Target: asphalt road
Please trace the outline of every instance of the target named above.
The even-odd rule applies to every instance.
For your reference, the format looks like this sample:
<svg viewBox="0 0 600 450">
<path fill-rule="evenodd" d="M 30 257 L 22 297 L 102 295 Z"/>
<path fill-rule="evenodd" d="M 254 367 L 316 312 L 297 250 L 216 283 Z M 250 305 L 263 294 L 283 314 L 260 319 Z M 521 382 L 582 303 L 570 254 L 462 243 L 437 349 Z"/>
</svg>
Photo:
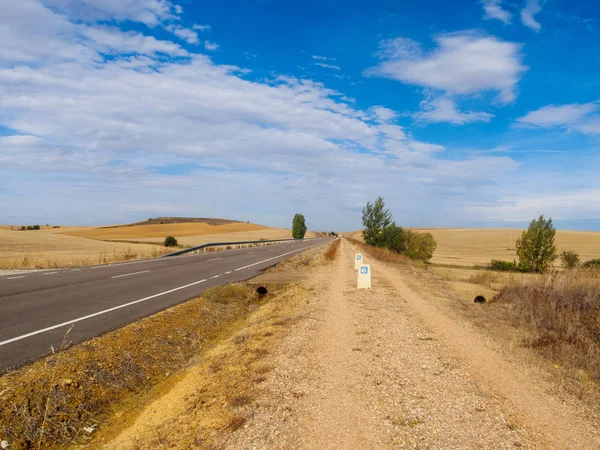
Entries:
<svg viewBox="0 0 600 450">
<path fill-rule="evenodd" d="M 0 277 L 0 373 L 7 371 L 33 361 L 50 353 L 52 347 L 59 348 L 67 330 L 73 326 L 67 340 L 74 344 L 118 328 L 195 297 L 207 289 L 220 285 L 250 279 L 265 269 L 308 248 L 324 244 L 327 240 L 311 240 L 212 253 L 185 255 L 174 257 L 98 266 L 41 271 Z"/>
</svg>

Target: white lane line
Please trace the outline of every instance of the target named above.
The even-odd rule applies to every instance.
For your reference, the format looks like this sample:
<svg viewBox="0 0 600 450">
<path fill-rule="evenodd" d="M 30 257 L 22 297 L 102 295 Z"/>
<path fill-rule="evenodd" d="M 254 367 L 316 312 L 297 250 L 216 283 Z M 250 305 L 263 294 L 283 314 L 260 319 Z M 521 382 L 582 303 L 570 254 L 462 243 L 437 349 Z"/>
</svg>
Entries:
<svg viewBox="0 0 600 450">
<path fill-rule="evenodd" d="M 215 279 L 221 276 L 222 275 L 216 275 L 212 277 L 211 278 L 211 279 Z"/>
<path fill-rule="evenodd" d="M 134 301 L 120 305 L 104 310 L 55 325 L 19 336 L 0 342 L 0 346 L 2 346 L 46 332 L 79 322 L 98 316 L 123 308 L 162 296 L 174 292 L 202 283 L 206 282 L 207 278 L 202 280 L 198 281 L 182 286 Z"/>
<path fill-rule="evenodd" d="M 222 257 L 217 258 L 209 259 L 208 258 L 207 262 L 214 261 L 222 259 Z"/>
<path fill-rule="evenodd" d="M 263 263 L 282 257 L 288 255 L 301 251 L 303 251 L 321 244 L 321 243 L 311 246 L 307 247 L 293 251 L 282 254 L 274 257 L 257 262 L 240 268 L 234 269 L 237 271 L 243 270 L 254 266 Z"/>
<path fill-rule="evenodd" d="M 142 271 L 131 273 L 125 274 L 113 276 L 110 278 L 118 278 L 131 276 L 144 273 L 150 272 L 150 270 L 144 270 L 146 271 Z"/>
<path fill-rule="evenodd" d="M 12 277 L 8 277 L 7 279 L 9 280 L 14 279 L 18 279 L 26 277 L 24 276 L 16 276 Z"/>
<path fill-rule="evenodd" d="M 229 271 L 224 274 L 226 275 L 233 273 L 231 272 L 233 271 Z"/>
<path fill-rule="evenodd" d="M 43 275 L 50 275 L 58 273 L 59 272 L 54 271 L 56 272 L 51 272 L 43 273 Z"/>
<path fill-rule="evenodd" d="M 82 269 L 73 269 L 70 271 L 79 271 Z"/>
</svg>

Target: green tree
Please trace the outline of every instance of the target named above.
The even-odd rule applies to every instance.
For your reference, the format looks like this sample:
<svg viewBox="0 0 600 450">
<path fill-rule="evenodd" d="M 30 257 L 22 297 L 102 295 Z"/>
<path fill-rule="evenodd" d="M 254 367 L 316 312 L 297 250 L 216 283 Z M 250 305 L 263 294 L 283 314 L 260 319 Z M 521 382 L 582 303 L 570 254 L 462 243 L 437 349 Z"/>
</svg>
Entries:
<svg viewBox="0 0 600 450">
<path fill-rule="evenodd" d="M 523 232 L 521 236 L 516 243 L 516 251 L 521 266 L 526 270 L 534 272 L 543 272 L 548 269 L 557 258 L 556 248 L 554 244 L 554 240 L 556 231 L 550 218 L 546 220 L 542 214 L 538 219 L 533 219 L 527 230 Z"/>
<path fill-rule="evenodd" d="M 405 232 L 403 228 L 398 226 L 393 222 L 384 228 L 383 228 L 380 241 L 378 246 L 384 247 L 396 252 L 401 253 L 406 250 L 406 237 Z"/>
<path fill-rule="evenodd" d="M 409 230 L 405 231 L 406 237 L 406 255 L 413 259 L 416 259 L 424 261 L 431 259 L 437 246 L 434 236 L 430 233 L 419 233 Z"/>
<path fill-rule="evenodd" d="M 305 218 L 303 214 L 296 213 L 293 219 L 292 231 L 292 235 L 294 239 L 304 239 L 307 229 L 305 222 Z"/>
<path fill-rule="evenodd" d="M 368 202 L 362 211 L 362 223 L 365 228 L 363 231 L 363 237 L 367 245 L 381 246 L 383 234 L 383 230 L 387 227 L 392 224 L 392 214 L 389 210 L 385 208 L 385 203 L 382 197 L 378 197 L 374 203 Z"/>
</svg>

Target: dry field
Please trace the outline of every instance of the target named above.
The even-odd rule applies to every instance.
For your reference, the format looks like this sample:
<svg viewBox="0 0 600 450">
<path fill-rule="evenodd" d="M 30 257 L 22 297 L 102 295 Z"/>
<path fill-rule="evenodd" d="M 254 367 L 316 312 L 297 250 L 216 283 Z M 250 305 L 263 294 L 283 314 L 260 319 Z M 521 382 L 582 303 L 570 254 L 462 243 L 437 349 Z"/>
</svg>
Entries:
<svg viewBox="0 0 600 450">
<path fill-rule="evenodd" d="M 145 240 L 143 241 L 163 240 L 168 236 L 174 236 L 179 240 L 186 237 L 194 237 L 208 235 L 228 235 L 234 233 L 243 233 L 260 231 L 268 233 L 273 229 L 265 226 L 243 223 L 236 223 L 221 225 L 211 225 L 204 223 L 175 223 L 171 224 L 159 224 L 132 226 L 110 227 L 90 227 L 75 229 L 58 229 L 57 232 L 66 234 L 70 236 L 100 240 Z M 285 230 L 290 234 L 290 230 Z"/>
<path fill-rule="evenodd" d="M 8 228 L 2 228 L 0 232 L 0 270 L 19 269 L 37 269 L 91 265 L 133 259 L 154 257 L 164 253 L 163 248 L 157 245 L 104 242 L 55 233 L 58 229 L 44 229 L 37 231 L 12 231 Z"/>
<path fill-rule="evenodd" d="M 416 231 L 430 232 L 436 238 L 437 246 L 431 262 L 437 264 L 446 264 L 462 266 L 485 265 L 493 259 L 512 260 L 516 259 L 516 254 L 514 250 L 515 242 L 523 230 L 516 229 L 421 229 Z M 600 257 L 600 232 L 563 231 L 559 229 L 556 234 L 556 244 L 558 251 L 569 250 L 576 251 L 580 256 L 582 261 Z M 510 250 L 511 244 L 511 234 L 513 250 Z M 557 259 L 556 265 L 561 264 Z"/>
</svg>

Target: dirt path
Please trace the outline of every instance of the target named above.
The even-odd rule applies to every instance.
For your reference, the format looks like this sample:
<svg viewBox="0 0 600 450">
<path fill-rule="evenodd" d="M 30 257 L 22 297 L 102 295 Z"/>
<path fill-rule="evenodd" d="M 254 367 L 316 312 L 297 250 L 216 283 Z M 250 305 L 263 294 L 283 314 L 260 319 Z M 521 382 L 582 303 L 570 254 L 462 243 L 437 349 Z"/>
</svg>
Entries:
<svg viewBox="0 0 600 450">
<path fill-rule="evenodd" d="M 290 448 L 301 449 L 373 449 L 382 448 L 439 449 L 567 449 L 600 448 L 598 425 L 578 402 L 556 395 L 556 387 L 544 381 L 516 359 L 509 361 L 464 319 L 450 316 L 414 288 L 413 276 L 406 271 L 367 259 L 373 269 L 373 290 L 357 290 L 353 261 L 354 247 L 343 240 L 335 262 L 317 267 L 287 298 L 257 311 L 246 328 L 214 351 L 223 357 L 223 368 L 236 364 L 239 388 L 252 393 L 251 400 L 241 408 L 226 406 L 215 409 L 220 380 L 233 380 L 232 375 L 224 369 L 213 384 L 200 383 L 208 367 L 214 366 L 210 354 L 205 356 L 205 363 L 191 370 L 169 394 L 160 398 L 137 419 L 138 424 L 151 425 L 146 434 L 156 434 L 160 424 L 171 423 L 162 433 L 182 439 L 164 438 L 162 448 L 205 448 L 202 442 L 194 441 L 193 423 L 199 424 L 198 414 L 202 413 L 204 423 L 216 419 L 210 408 L 234 415 L 243 412 L 243 426 L 219 428 L 209 448 L 250 449 Z M 253 336 L 261 346 L 261 359 L 244 361 L 239 343 L 242 336 Z M 131 436 L 142 428 L 134 426 L 106 448 L 132 441 Z M 201 394 L 194 403 L 197 412 L 190 414 L 186 399 L 197 390 Z M 412 289 L 402 280 L 410 277 Z M 254 381 L 250 389 L 244 377 Z M 285 326 L 285 333 L 274 332 Z"/>
<path fill-rule="evenodd" d="M 468 363 L 458 357 L 444 335 L 432 332 L 412 303 L 418 300 L 408 288 L 397 284 L 395 273 L 374 262 L 373 290 L 356 291 L 351 246 L 344 241 L 336 265 L 328 271 L 317 275 L 312 282 L 313 296 L 308 314 L 315 319 L 298 324 L 277 349 L 274 361 L 275 368 L 262 386 L 261 399 L 250 422 L 229 439 L 226 448 L 462 448 L 582 448 L 583 439 L 570 441 L 571 432 L 560 443 L 548 436 L 549 429 L 541 430 L 503 395 L 503 386 L 491 388 L 476 368 L 480 355 L 475 352 Z M 538 394 L 537 389 L 526 384 L 521 388 Z M 450 328 L 462 329 L 465 324 L 451 324 Z M 588 439 L 588 449 L 597 447 Z"/>
</svg>

